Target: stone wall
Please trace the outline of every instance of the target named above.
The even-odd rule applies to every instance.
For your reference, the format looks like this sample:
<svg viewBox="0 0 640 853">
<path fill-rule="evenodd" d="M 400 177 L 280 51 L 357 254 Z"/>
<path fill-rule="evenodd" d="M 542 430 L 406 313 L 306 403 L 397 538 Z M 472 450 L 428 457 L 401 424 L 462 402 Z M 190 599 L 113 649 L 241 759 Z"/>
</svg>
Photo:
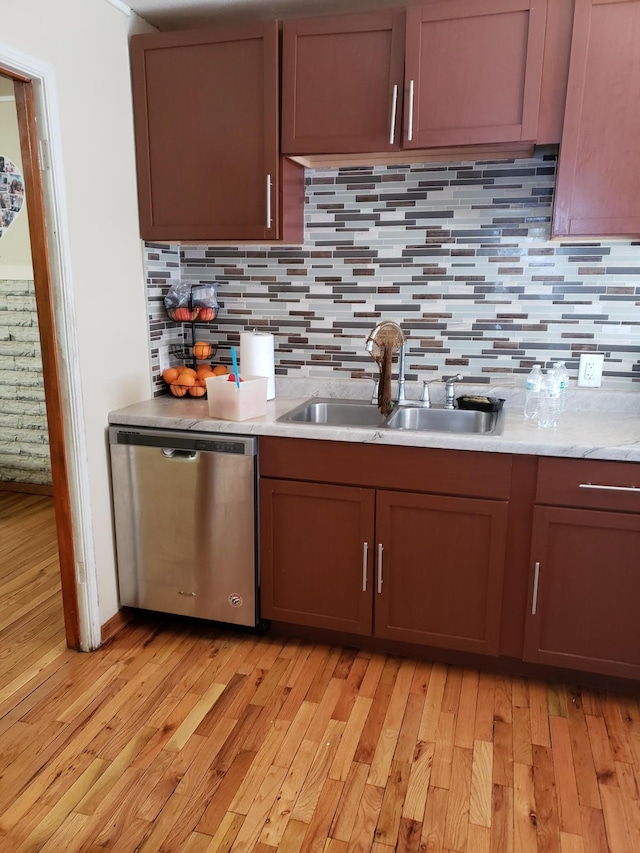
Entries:
<svg viewBox="0 0 640 853">
<path fill-rule="evenodd" d="M 0 481 L 44 485 L 52 484 L 41 356 L 33 280 L 0 280 Z"/>
</svg>

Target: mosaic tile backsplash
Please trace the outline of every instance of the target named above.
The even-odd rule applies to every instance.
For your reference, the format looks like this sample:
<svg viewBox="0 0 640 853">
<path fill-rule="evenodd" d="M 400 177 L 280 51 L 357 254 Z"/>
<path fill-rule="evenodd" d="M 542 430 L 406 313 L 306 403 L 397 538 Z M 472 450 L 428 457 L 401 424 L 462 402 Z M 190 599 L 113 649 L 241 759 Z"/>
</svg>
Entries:
<svg viewBox="0 0 640 853">
<path fill-rule="evenodd" d="M 282 377 L 377 377 L 377 367 L 365 350 L 365 338 L 379 321 L 390 318 L 400 324 L 407 338 L 407 380 L 418 380 L 461 372 L 468 383 L 523 382 L 532 364 L 565 360 L 572 378 L 577 377 L 580 352 L 605 353 L 604 384 L 622 389 L 640 381 L 640 240 L 560 241 L 549 239 L 556 155 L 542 152 L 534 158 L 447 164 L 399 165 L 306 170 L 305 243 L 301 246 L 196 246 L 146 245 L 147 289 L 155 393 L 164 393 L 158 362 L 159 347 L 182 342 L 183 327 L 167 319 L 162 300 L 173 281 L 217 282 L 220 313 L 214 323 L 197 327 L 197 336 L 219 344 L 215 361 L 230 363 L 229 346 L 239 344 L 239 333 L 250 328 L 274 333 L 276 341 L 276 373 Z"/>
</svg>

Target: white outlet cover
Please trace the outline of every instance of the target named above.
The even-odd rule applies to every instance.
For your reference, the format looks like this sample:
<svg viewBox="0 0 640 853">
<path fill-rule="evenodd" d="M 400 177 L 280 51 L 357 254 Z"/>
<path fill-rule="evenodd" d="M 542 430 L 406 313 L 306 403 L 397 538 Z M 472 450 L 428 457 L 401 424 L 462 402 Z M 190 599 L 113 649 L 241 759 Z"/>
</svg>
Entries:
<svg viewBox="0 0 640 853">
<path fill-rule="evenodd" d="M 589 353 L 580 355 L 580 361 L 578 377 L 578 386 L 583 387 L 600 387 L 602 379 L 604 355 L 596 353 Z"/>
</svg>

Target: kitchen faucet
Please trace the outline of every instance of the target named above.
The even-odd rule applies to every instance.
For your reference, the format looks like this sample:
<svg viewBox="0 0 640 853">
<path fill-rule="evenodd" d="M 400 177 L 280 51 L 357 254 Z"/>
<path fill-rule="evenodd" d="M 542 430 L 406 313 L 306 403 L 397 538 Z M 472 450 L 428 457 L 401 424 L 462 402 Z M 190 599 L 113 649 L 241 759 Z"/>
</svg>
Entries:
<svg viewBox="0 0 640 853">
<path fill-rule="evenodd" d="M 382 414 L 386 415 L 390 413 L 393 404 L 391 396 L 391 365 L 394 352 L 399 354 L 398 379 L 398 390 L 395 403 L 402 406 L 407 404 L 405 390 L 405 340 L 404 335 L 399 325 L 392 321 L 384 321 L 376 326 L 367 339 L 365 348 L 377 363 L 380 370 L 380 376 L 377 401 Z"/>
<path fill-rule="evenodd" d="M 398 406 L 407 405 L 408 401 L 406 400 L 405 383 L 405 363 L 406 345 L 404 340 L 400 348 L 398 364 L 397 396 L 396 403 Z"/>
<path fill-rule="evenodd" d="M 397 405 L 413 405 L 414 402 L 406 399 L 405 382 L 405 353 L 406 355 L 405 343 L 403 342 L 399 351 L 397 389 L 397 396 L 394 402 Z M 379 381 L 375 381 L 371 399 L 371 404 L 377 405 L 378 399 Z"/>
</svg>

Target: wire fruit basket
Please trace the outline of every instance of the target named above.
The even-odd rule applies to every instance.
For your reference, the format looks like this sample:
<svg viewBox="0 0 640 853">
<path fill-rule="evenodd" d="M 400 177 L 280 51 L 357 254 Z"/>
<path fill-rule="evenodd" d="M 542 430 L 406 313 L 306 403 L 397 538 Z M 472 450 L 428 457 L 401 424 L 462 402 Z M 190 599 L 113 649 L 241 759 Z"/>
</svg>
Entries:
<svg viewBox="0 0 640 853">
<path fill-rule="evenodd" d="M 164 300 L 165 308 L 169 317 L 176 322 L 185 323 L 184 340 L 183 345 L 170 347 L 170 356 L 184 363 L 165 369 L 162 375 L 172 394 L 177 397 L 206 397 L 206 378 L 228 372 L 223 365 L 212 366 L 211 360 L 217 351 L 217 345 L 206 339 L 204 329 L 197 328 L 201 325 L 206 326 L 217 317 L 219 310 L 215 284 L 181 283 L 172 286 Z"/>
</svg>

